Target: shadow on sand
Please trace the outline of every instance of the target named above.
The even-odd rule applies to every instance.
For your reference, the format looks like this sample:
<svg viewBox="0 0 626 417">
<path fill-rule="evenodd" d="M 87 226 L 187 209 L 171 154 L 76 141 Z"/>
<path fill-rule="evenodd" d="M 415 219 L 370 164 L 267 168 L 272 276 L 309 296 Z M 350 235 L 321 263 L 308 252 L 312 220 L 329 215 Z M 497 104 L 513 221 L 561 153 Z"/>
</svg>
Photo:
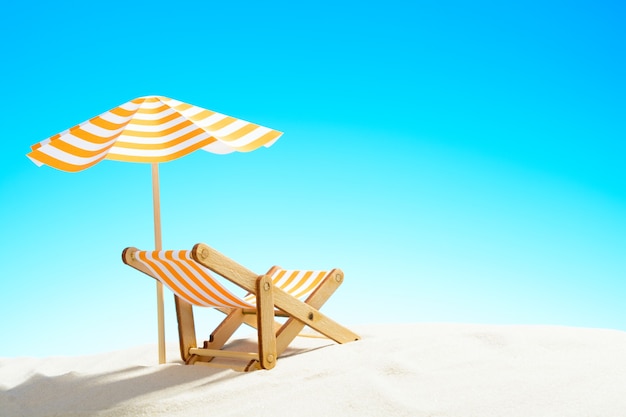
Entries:
<svg viewBox="0 0 626 417">
<path fill-rule="evenodd" d="M 179 362 L 158 366 L 131 366 L 113 371 L 100 373 L 69 372 L 64 374 L 51 376 L 35 373 L 24 382 L 12 388 L 0 391 L 0 416 L 7 417 L 27 416 L 32 417 L 55 416 L 81 416 L 98 415 L 105 411 L 114 409 L 121 404 L 163 391 L 165 397 L 202 387 L 203 393 L 210 395 L 212 385 L 223 381 L 244 378 L 247 374 L 225 369 L 214 368 L 203 366 L 186 366 Z M 282 359 L 324 347 L 319 346 L 304 348 L 290 348 L 281 355 Z M 254 350 L 255 344 L 245 340 L 239 340 L 228 347 L 232 350 Z"/>
</svg>

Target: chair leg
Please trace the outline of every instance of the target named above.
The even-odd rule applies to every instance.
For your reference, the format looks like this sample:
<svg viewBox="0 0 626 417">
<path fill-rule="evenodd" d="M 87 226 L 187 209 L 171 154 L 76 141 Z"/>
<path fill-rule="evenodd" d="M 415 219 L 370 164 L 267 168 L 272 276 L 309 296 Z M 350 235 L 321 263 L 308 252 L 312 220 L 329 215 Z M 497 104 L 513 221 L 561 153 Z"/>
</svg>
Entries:
<svg viewBox="0 0 626 417">
<path fill-rule="evenodd" d="M 186 362 L 190 359 L 189 349 L 197 347 L 195 328 L 192 305 L 174 295 L 176 313 L 178 325 L 179 341 L 180 352 L 182 360 Z"/>
<path fill-rule="evenodd" d="M 258 342 L 260 364 L 263 369 L 272 369 L 276 364 L 277 356 L 276 335 L 274 329 L 274 314 L 273 291 L 273 283 L 269 275 L 262 275 L 257 280 L 257 320 Z"/>
</svg>

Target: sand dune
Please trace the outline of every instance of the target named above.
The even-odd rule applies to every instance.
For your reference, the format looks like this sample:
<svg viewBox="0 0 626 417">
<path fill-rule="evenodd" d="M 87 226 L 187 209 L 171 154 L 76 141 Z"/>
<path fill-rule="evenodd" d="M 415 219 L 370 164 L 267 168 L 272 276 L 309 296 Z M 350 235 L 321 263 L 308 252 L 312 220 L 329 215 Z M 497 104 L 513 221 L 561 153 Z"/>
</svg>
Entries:
<svg viewBox="0 0 626 417">
<path fill-rule="evenodd" d="M 337 345 L 321 339 L 300 338 L 271 371 L 259 371 L 247 374 L 198 366 L 181 366 L 175 344 L 168 346 L 170 363 L 161 366 L 155 365 L 156 347 L 146 346 L 89 357 L 0 358 L 0 416 L 243 416 L 390 416 L 493 417 L 590 416 L 615 417 L 626 416 L 626 333 L 621 331 L 541 326 L 502 326 L 455 324 L 394 324 L 355 327 L 364 339 L 345 345 Z"/>
</svg>

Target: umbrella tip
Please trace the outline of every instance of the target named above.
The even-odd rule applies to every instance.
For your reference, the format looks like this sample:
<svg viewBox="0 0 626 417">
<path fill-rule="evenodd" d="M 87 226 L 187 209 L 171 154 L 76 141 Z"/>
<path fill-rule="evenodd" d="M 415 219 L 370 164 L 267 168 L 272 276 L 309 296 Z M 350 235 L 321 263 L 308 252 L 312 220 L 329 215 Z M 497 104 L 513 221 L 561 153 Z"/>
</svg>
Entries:
<svg viewBox="0 0 626 417">
<path fill-rule="evenodd" d="M 141 99 L 160 99 L 167 98 L 161 95 L 156 95 L 156 94 L 154 95 L 146 95 L 135 98 L 138 100 Z"/>
</svg>

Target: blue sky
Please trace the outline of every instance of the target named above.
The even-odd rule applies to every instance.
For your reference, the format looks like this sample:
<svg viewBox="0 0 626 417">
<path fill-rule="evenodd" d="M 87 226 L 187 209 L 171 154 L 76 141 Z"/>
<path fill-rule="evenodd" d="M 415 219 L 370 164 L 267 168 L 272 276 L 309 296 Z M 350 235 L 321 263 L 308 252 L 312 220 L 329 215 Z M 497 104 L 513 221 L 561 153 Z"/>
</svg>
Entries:
<svg viewBox="0 0 626 417">
<path fill-rule="evenodd" d="M 289 2 L 62 2 L 7 5 L 0 14 L 3 151 L 0 155 L 0 312 L 1 356 L 85 354 L 156 342 L 154 282 L 120 263 L 120 253 L 125 246 L 153 246 L 150 166 L 106 161 L 77 175 L 34 166 L 25 156 L 30 145 L 138 96 L 164 95 L 286 132 L 273 147 L 246 154 L 218 156 L 200 152 L 161 166 L 163 246 L 178 249 L 205 242 L 259 273 L 276 263 L 289 268 L 342 267 L 347 282 L 324 308 L 330 315 L 347 324 L 382 322 L 457 322 L 561 325 L 626 329 L 626 143 L 626 53 L 625 6 L 620 2 L 600 1 L 503 3 L 487 1 Z M 176 328 L 171 296 L 166 293 L 167 339 L 176 340 Z M 221 317 L 209 311 L 197 314 L 208 330 Z"/>
</svg>

